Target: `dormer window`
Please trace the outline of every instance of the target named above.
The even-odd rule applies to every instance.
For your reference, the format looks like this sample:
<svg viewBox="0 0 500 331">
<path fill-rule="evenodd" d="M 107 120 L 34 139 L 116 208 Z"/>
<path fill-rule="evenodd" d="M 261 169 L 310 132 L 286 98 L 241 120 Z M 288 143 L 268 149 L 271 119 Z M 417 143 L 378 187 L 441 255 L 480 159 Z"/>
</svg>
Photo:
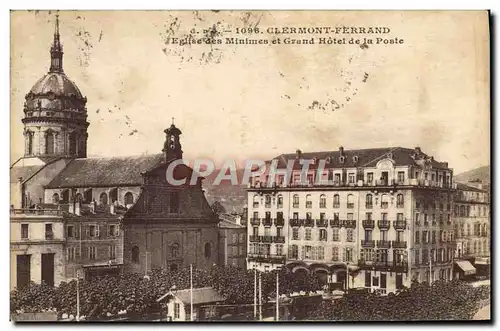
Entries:
<svg viewBox="0 0 500 331">
<path fill-rule="evenodd" d="M 345 157 L 344 156 L 340 156 L 339 159 L 339 161 L 342 165 L 344 163 L 345 159 Z"/>
<path fill-rule="evenodd" d="M 392 153 L 388 153 L 387 156 L 390 160 L 391 159 L 393 158 L 393 153 L 391 152 Z"/>
<path fill-rule="evenodd" d="M 356 163 L 358 162 L 359 158 L 356 154 L 354 157 L 353 155 L 353 162 Z"/>
<path fill-rule="evenodd" d="M 315 156 L 312 160 L 312 164 L 316 164 L 317 163 L 317 159 Z"/>
<path fill-rule="evenodd" d="M 331 163 L 331 157 L 326 157 L 326 162 L 327 164 Z"/>
<path fill-rule="evenodd" d="M 31 117 L 32 116 L 32 112 L 27 112 L 27 117 Z"/>
</svg>

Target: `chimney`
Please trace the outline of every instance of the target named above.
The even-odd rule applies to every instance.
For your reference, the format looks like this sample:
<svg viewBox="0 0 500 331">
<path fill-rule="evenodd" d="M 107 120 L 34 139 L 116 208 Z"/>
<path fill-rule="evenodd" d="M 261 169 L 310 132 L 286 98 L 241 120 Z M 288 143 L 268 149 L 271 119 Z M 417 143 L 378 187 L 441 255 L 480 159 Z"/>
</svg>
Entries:
<svg viewBox="0 0 500 331">
<path fill-rule="evenodd" d="M 74 211 L 75 215 L 76 215 L 80 216 L 81 214 L 81 202 L 78 198 L 78 200 L 75 204 Z"/>
<path fill-rule="evenodd" d="M 96 204 L 96 202 L 94 198 L 90 204 L 90 212 L 93 214 L 95 214 Z"/>
<path fill-rule="evenodd" d="M 302 155 L 302 151 L 299 149 L 297 149 L 296 152 L 296 158 L 299 159 L 300 159 Z"/>
<path fill-rule="evenodd" d="M 75 202 L 73 197 L 71 197 L 69 202 L 69 206 L 68 211 L 70 214 L 74 214 L 75 212 Z"/>
<path fill-rule="evenodd" d="M 236 215 L 235 219 L 235 223 L 239 225 L 241 225 L 241 215 Z"/>
<path fill-rule="evenodd" d="M 341 156 L 344 156 L 344 150 L 343 146 L 340 146 L 339 148 L 339 152 Z"/>
<path fill-rule="evenodd" d="M 115 206 L 114 204 L 110 204 L 109 206 L 109 210 L 110 214 L 115 214 Z"/>
<path fill-rule="evenodd" d="M 419 147 L 415 147 L 415 151 L 417 155 L 421 153 L 421 148 Z"/>
</svg>

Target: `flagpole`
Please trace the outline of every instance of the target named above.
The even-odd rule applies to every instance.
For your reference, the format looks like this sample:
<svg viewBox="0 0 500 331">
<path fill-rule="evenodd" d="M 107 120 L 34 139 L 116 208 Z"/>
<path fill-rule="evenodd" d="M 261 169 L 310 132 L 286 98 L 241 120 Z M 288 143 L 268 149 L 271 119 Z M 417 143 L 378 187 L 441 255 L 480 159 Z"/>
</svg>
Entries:
<svg viewBox="0 0 500 331">
<path fill-rule="evenodd" d="M 192 264 L 190 264 L 190 317 L 191 321 L 194 321 L 193 308 L 193 275 Z"/>
<path fill-rule="evenodd" d="M 254 319 L 258 318 L 257 317 L 257 271 L 254 265 Z"/>
</svg>

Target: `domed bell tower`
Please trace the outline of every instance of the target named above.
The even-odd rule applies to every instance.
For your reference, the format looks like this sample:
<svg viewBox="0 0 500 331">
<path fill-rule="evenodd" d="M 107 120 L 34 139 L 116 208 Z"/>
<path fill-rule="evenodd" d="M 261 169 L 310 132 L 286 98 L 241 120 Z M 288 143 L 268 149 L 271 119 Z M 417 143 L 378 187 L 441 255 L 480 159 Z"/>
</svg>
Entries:
<svg viewBox="0 0 500 331">
<path fill-rule="evenodd" d="M 164 144 L 164 147 L 162 151 L 164 154 L 165 162 L 168 163 L 175 160 L 182 159 L 182 154 L 183 154 L 180 142 L 180 135 L 183 133 L 174 125 L 173 120 L 170 128 L 164 130 L 166 136 L 166 140 Z"/>
<path fill-rule="evenodd" d="M 85 158 L 87 154 L 87 129 L 89 125 L 87 121 L 86 99 L 75 84 L 67 77 L 63 70 L 63 48 L 60 40 L 59 27 L 59 18 L 56 14 L 55 29 L 52 44 L 50 50 L 51 63 L 48 73 L 37 81 L 25 98 L 24 109 L 24 117 L 22 121 L 24 125 L 25 157 L 52 156 L 74 158 Z"/>
</svg>

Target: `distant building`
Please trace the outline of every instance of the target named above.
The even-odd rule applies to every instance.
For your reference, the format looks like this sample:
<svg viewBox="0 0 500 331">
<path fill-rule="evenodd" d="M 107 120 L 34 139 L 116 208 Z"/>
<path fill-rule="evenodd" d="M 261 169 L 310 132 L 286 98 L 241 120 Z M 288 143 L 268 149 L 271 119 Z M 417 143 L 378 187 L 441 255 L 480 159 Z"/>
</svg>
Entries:
<svg viewBox="0 0 500 331">
<path fill-rule="evenodd" d="M 172 321 L 190 321 L 191 319 L 190 311 L 191 303 L 191 289 L 184 289 L 186 290 L 170 291 L 156 301 L 161 302 L 167 302 L 167 311 L 161 314 L 166 317 L 166 319 Z M 202 288 L 194 288 L 192 297 L 193 309 L 193 320 L 196 321 L 208 319 L 216 315 L 217 311 L 212 305 L 223 302 L 225 299 L 216 291 L 211 287 L 206 287 Z"/>
<path fill-rule="evenodd" d="M 293 172 L 288 183 L 283 174 L 278 174 L 269 182 L 268 172 L 254 179 L 248 189 L 248 267 L 269 270 L 284 265 L 294 272 L 313 272 L 322 276 L 325 282 L 342 283 L 344 287 L 363 287 L 387 293 L 411 284 L 412 279 L 419 281 L 450 279 L 455 242 L 452 222 L 453 172 L 446 162 L 439 162 L 422 152 L 420 148 L 411 149 L 398 147 L 355 150 L 345 150 L 341 147 L 338 151 L 288 154 L 279 155 L 275 159 L 280 170 L 285 170 L 289 161 L 293 163 Z M 303 179 L 301 160 L 312 161 Z M 324 164 L 323 173 L 318 172 L 319 163 Z M 323 179 L 323 183 L 316 182 L 318 175 Z"/>
<path fill-rule="evenodd" d="M 229 215 L 220 215 L 219 230 L 219 265 L 224 266 L 231 266 L 246 269 L 247 230 L 246 226 L 241 224 L 241 215 Z"/>
</svg>

